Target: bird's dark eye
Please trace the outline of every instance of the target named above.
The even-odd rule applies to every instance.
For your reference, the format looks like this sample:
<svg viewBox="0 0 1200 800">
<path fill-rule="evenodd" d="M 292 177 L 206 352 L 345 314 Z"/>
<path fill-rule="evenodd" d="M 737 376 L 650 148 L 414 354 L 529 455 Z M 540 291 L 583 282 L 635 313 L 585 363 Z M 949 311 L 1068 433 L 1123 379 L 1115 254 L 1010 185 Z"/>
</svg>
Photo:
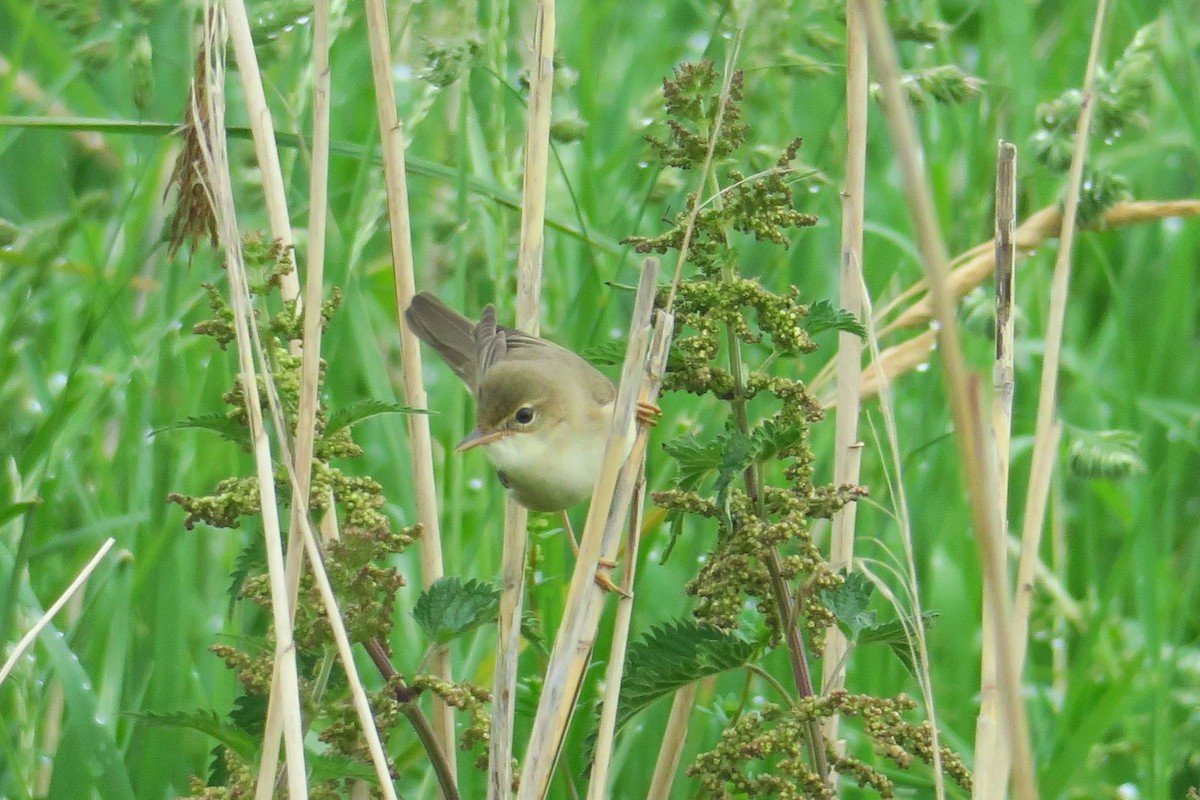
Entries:
<svg viewBox="0 0 1200 800">
<path fill-rule="evenodd" d="M 525 406 L 518 409 L 514 418 L 520 424 L 525 425 L 529 424 L 534 420 L 535 412 L 533 408 L 529 406 Z"/>
</svg>

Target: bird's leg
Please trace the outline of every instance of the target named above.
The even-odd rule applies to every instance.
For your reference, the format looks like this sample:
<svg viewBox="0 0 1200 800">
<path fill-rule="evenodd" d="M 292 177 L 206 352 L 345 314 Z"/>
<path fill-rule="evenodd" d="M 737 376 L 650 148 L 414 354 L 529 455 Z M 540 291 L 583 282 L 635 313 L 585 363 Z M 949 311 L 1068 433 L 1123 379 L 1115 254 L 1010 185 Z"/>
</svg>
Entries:
<svg viewBox="0 0 1200 800">
<path fill-rule="evenodd" d="M 599 568 L 595 575 L 595 581 L 601 588 L 630 599 L 631 595 L 623 590 L 613 582 L 607 573 L 599 570 L 610 570 L 616 567 L 617 563 L 611 560 L 601 558 L 598 563 Z M 580 552 L 578 542 L 574 534 L 568 515 L 564 509 L 561 514 L 564 526 L 575 557 L 578 559 Z"/>
</svg>

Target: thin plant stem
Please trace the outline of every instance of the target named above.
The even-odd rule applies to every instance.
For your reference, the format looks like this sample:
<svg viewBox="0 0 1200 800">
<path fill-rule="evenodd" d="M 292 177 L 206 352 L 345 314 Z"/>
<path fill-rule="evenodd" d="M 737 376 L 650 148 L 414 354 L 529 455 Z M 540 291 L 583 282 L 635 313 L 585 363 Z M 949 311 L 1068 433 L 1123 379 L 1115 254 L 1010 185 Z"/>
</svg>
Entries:
<svg viewBox="0 0 1200 800">
<path fill-rule="evenodd" d="M 1001 698 L 1011 712 L 1008 730 L 1013 754 L 1016 795 L 1023 800 L 1033 800 L 1037 793 L 1023 697 L 1020 690 L 1020 671 L 1010 645 L 1014 644 L 1010 600 L 1003 588 L 1007 582 L 1007 564 L 995 554 L 1004 552 L 993 544 L 1002 534 L 997 527 L 998 514 L 995 510 L 995 465 L 989 453 L 976 380 L 966 371 L 952 296 L 948 287 L 949 263 L 938 225 L 916 128 L 902 82 L 896 49 L 887 26 L 880 0 L 857 0 L 868 22 L 871 51 L 882 89 L 883 107 L 906 190 L 923 265 L 927 273 L 933 307 L 938 324 L 937 339 L 942 358 L 943 376 L 953 419 L 977 546 L 992 596 L 995 630 L 1002 655 L 1000 674 Z"/>
<path fill-rule="evenodd" d="M 867 127 L 868 76 L 867 71 L 867 37 L 859 9 L 852 4 L 846 7 L 846 94 L 847 146 L 842 194 L 842 215 L 839 305 L 858 319 L 862 314 L 862 273 Z M 863 343 L 861 338 L 853 333 L 841 332 L 838 337 L 838 350 L 836 358 L 837 394 L 834 458 L 834 485 L 858 484 L 862 449 L 858 431 Z M 853 558 L 857 503 L 848 503 L 835 513 L 832 521 L 829 562 L 832 570 L 849 569 Z M 848 642 L 841 630 L 834 626 L 827 632 L 823 658 L 822 694 L 842 688 L 845 682 L 844 664 L 848 654 Z M 823 726 L 824 737 L 832 743 L 837 741 L 839 718 L 834 715 Z"/>
<path fill-rule="evenodd" d="M 424 387 L 419 341 L 402 319 L 415 293 L 415 277 L 405 160 L 403 126 L 397 115 L 393 91 L 390 40 L 387 11 L 383 0 L 366 0 L 367 28 L 387 196 L 393 270 L 406 404 L 414 408 L 427 408 L 428 400 Z M 431 437 L 428 416 L 423 414 L 406 415 L 417 516 L 422 532 L 420 550 L 422 586 L 427 588 L 444 575 L 438 499 L 434 475 Z M 433 700 L 433 725 L 440 748 L 450 766 L 450 773 L 456 772 L 456 742 L 452 709 L 441 700 Z M 448 647 L 438 646 L 430 658 L 430 672 L 449 682 L 453 678 Z M 441 782 L 440 791 L 445 799 L 445 782 Z"/>
</svg>

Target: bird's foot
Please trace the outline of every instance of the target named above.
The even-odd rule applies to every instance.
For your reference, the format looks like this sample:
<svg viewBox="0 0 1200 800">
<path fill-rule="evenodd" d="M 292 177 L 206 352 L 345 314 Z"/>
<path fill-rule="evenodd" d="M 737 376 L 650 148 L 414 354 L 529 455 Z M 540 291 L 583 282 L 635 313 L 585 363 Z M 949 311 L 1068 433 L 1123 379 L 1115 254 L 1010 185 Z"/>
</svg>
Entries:
<svg viewBox="0 0 1200 800">
<path fill-rule="evenodd" d="M 595 580 L 596 584 L 606 591 L 615 593 L 626 599 L 630 599 L 632 595 L 615 584 L 612 580 L 607 571 L 616 567 L 616 562 L 606 559 L 599 560 L 599 567 L 595 575 Z"/>
<path fill-rule="evenodd" d="M 637 405 L 636 416 L 637 422 L 644 427 L 654 427 L 662 415 L 662 409 L 656 404 L 648 402 L 639 401 Z"/>
</svg>

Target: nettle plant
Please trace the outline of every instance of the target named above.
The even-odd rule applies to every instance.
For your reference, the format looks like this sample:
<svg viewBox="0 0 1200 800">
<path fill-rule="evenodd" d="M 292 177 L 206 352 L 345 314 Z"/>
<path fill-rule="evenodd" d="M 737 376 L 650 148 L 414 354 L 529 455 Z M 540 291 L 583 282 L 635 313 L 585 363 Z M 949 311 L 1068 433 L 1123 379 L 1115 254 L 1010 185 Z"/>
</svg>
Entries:
<svg viewBox="0 0 1200 800">
<path fill-rule="evenodd" d="M 668 136 L 648 140 L 662 162 L 673 169 L 709 171 L 702 182 L 711 192 L 690 194 L 672 229 L 658 236 L 628 239 L 639 252 L 663 254 L 683 248 L 695 274 L 659 299 L 674 302 L 678 323 L 664 390 L 714 397 L 729 407 L 725 429 L 702 438 L 689 434 L 664 445 L 677 467 L 675 487 L 653 495 L 656 503 L 668 510 L 673 542 L 686 531 L 714 539 L 698 573 L 685 589 L 695 600 L 694 617 L 656 628 L 630 650 L 620 719 L 692 681 L 737 667 L 768 679 L 779 699 L 752 710 L 744 702 L 727 711 L 730 719 L 716 746 L 696 758 L 686 771 L 713 797 L 834 797 L 837 789 L 828 779 L 830 768 L 887 798 L 895 792 L 892 780 L 857 754 L 839 755 L 821 734 L 821 724 L 835 716 L 858 721 L 877 754 L 906 769 L 915 760 L 934 762 L 935 740 L 930 723 L 907 719 L 917 703 L 905 697 L 881 698 L 838 691 L 819 697 L 812 688 L 811 663 L 831 625 L 840 625 L 854 643 L 886 642 L 913 666 L 899 620 L 878 624 L 867 608 L 871 587 L 861 576 L 836 573 L 811 538 L 811 525 L 867 493 L 864 486 L 815 485 L 809 429 L 824 412 L 799 378 L 799 357 L 816 349 L 811 336 L 830 328 L 864 335 L 856 319 L 827 302 L 803 304 L 795 287 L 780 295 L 740 273 L 735 244 L 739 235 L 787 247 L 789 230 L 815 224 L 817 218 L 794 210 L 791 184 L 800 140 L 789 143 L 773 167 L 751 176 L 720 165 L 731 163 L 745 142 L 748 128 L 740 116 L 742 74 L 734 73 L 725 87 L 711 63 L 684 65 L 664 84 Z M 760 666 L 774 650 L 787 648 L 794 686 L 786 689 Z M 945 772 L 967 789 L 971 778 L 961 758 L 943 746 L 938 753 Z"/>
<path fill-rule="evenodd" d="M 389 636 L 392 630 L 398 590 L 406 584 L 393 559 L 420 537 L 418 525 L 397 530 L 380 510 L 385 502 L 379 484 L 371 478 L 350 476 L 331 462 L 363 455 L 350 436 L 352 425 L 379 414 L 411 411 L 390 402 L 363 401 L 331 414 L 322 401 L 317 410 L 311 497 L 307 512 L 318 521 L 335 506 L 341 535 L 323 543 L 323 562 L 342 611 L 350 641 L 367 647 L 385 683 L 369 697 L 377 729 L 384 737 L 405 718 L 420 714 L 415 699 L 428 689 L 469 716 L 459 739 L 465 750 L 486 742 L 489 734 L 488 691 L 470 684 L 456 684 L 421 675 L 401 676 L 390 666 Z M 219 798 L 252 794 L 261 753 L 275 654 L 274 631 L 270 621 L 271 593 L 262 536 L 251 536 L 238 558 L 230 589 L 230 611 L 246 600 L 264 613 L 243 615 L 244 629 L 235 644 L 216 644 L 210 648 L 237 676 L 243 690 L 225 719 L 209 712 L 155 715 L 150 722 L 199 730 L 219 740 L 207 777 L 193 779 L 193 797 Z M 305 724 L 323 745 L 320 752 L 309 753 L 310 797 L 342 797 L 352 781 L 375 782 L 368 751 L 352 706 L 343 669 L 336 656 L 331 628 L 310 570 L 302 574 L 293 632 L 299 667 Z M 253 235 L 243 242 L 247 270 L 260 277 L 250 291 L 257 299 L 260 337 L 290 435 L 295 433 L 299 405 L 301 358 L 290 351 L 289 343 L 300 337 L 302 320 L 295 312 L 295 303 L 277 300 L 282 276 L 293 268 L 287 250 Z M 499 592 L 479 582 L 445 579 L 422 595 L 412 612 L 431 640 L 444 640 L 495 616 Z M 239 528 L 243 519 L 261 515 L 256 476 L 225 478 L 208 496 L 170 495 L 186 512 L 185 527 Z M 244 389 L 238 378 L 223 398 L 229 411 L 190 419 L 169 427 L 206 429 L 251 452 Z M 235 339 L 232 310 L 216 286 L 206 285 L 213 317 L 196 325 L 193 331 L 212 338 L 223 351 Z M 275 489 L 282 507 L 292 503 L 292 485 L 284 465 L 275 465 Z M 339 292 L 319 310 L 326 326 L 340 302 Z M 266 386 L 259 377 L 259 396 L 267 416 Z"/>
</svg>

